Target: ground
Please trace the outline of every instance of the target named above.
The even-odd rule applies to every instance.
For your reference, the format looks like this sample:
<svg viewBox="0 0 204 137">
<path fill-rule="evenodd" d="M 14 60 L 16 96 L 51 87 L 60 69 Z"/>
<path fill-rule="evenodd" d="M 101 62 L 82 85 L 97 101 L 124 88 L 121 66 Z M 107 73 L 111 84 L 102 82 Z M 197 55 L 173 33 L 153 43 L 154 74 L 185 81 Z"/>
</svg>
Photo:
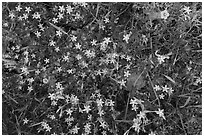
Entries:
<svg viewBox="0 0 204 137">
<path fill-rule="evenodd" d="M 139 2 L 135 3 L 115 2 L 106 3 L 102 2 L 95 3 L 75 2 L 57 2 L 51 3 L 45 2 L 23 3 L 2 3 L 2 82 L 2 133 L 12 135 L 38 135 L 63 134 L 68 135 L 72 134 L 109 135 L 149 135 L 153 134 L 162 135 L 200 135 L 202 131 L 202 36 L 202 3 L 196 2 L 179 2 L 175 3 L 163 2 Z"/>
</svg>

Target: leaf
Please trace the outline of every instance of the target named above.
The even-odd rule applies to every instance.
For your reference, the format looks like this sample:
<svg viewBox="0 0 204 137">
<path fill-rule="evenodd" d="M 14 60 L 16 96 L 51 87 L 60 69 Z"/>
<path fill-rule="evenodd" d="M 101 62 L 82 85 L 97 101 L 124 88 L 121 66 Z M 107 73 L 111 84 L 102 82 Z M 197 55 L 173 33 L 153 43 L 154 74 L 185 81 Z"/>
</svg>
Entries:
<svg viewBox="0 0 204 137">
<path fill-rule="evenodd" d="M 176 84 L 176 83 L 172 78 L 168 76 L 163 74 L 163 76 L 164 76 L 173 83 Z"/>
<path fill-rule="evenodd" d="M 190 101 L 191 97 L 188 97 L 188 98 L 183 106 L 179 107 L 181 108 L 185 108 L 183 107 L 187 106 Z"/>
</svg>

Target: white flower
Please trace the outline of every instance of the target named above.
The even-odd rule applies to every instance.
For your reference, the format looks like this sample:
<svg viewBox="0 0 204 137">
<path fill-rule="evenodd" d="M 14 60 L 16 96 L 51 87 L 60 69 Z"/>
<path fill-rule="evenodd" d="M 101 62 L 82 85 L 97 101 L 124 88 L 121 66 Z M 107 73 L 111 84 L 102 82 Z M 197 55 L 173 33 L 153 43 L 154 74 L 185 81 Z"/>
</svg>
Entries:
<svg viewBox="0 0 204 137">
<path fill-rule="evenodd" d="M 19 4 L 16 8 L 16 11 L 20 11 L 22 8 Z"/>
<path fill-rule="evenodd" d="M 72 43 L 73 42 L 76 41 L 77 37 L 73 35 L 71 38 Z"/>
<path fill-rule="evenodd" d="M 59 5 L 59 10 L 60 12 L 64 12 L 65 10 L 64 5 L 60 6 Z"/>
<path fill-rule="evenodd" d="M 24 119 L 23 120 L 23 124 L 26 124 L 30 121 L 26 118 Z"/>
<path fill-rule="evenodd" d="M 50 92 L 48 98 L 52 99 L 50 100 L 55 100 L 56 99 L 56 95 L 53 93 L 51 94 Z"/>
<path fill-rule="evenodd" d="M 75 46 L 76 49 L 80 49 L 81 47 L 81 46 L 78 42 Z"/>
<path fill-rule="evenodd" d="M 128 70 L 124 72 L 124 76 L 126 77 L 130 77 L 128 76 L 131 75 L 129 71 Z"/>
<path fill-rule="evenodd" d="M 123 40 L 126 41 L 127 44 L 130 37 L 130 34 L 125 34 L 127 35 L 123 35 Z"/>
<path fill-rule="evenodd" d="M 71 6 L 67 5 L 66 9 L 68 14 L 71 14 L 69 13 L 73 12 L 73 8 Z"/>
<path fill-rule="evenodd" d="M 81 129 L 77 127 L 79 126 L 75 125 L 73 129 L 71 129 L 71 133 L 73 134 L 77 134 L 79 129 Z"/>
<path fill-rule="evenodd" d="M 58 18 L 53 18 L 52 21 L 54 24 L 57 23 L 58 23 Z"/>
<path fill-rule="evenodd" d="M 49 44 L 51 46 L 55 46 L 56 42 L 55 43 L 52 39 Z"/>
<path fill-rule="evenodd" d="M 170 15 L 167 10 L 166 8 L 164 11 L 161 11 L 161 18 L 166 20 L 169 16 Z"/>
<path fill-rule="evenodd" d="M 96 100 L 97 106 L 102 107 L 104 102 L 103 103 L 102 99 L 98 99 Z"/>
<path fill-rule="evenodd" d="M 156 113 L 157 114 L 164 119 L 165 119 L 164 112 L 163 114 L 164 110 L 160 110 L 160 109 L 159 107 L 158 111 L 155 111 Z"/>
<path fill-rule="evenodd" d="M 162 85 L 162 91 L 168 93 L 169 89 L 166 84 L 164 87 Z"/>
<path fill-rule="evenodd" d="M 190 14 L 191 11 L 193 11 L 189 8 L 191 7 L 184 6 L 184 8 L 182 8 L 182 9 L 184 13 L 185 15 L 185 13 Z"/>
<path fill-rule="evenodd" d="M 46 78 L 44 78 L 43 81 L 44 84 L 46 84 L 50 81 Z"/>
<path fill-rule="evenodd" d="M 10 12 L 9 15 L 9 16 L 12 20 L 15 16 L 13 12 Z"/>
<path fill-rule="evenodd" d="M 35 32 L 35 34 L 37 37 L 38 39 L 41 35 L 41 32 L 37 32 L 39 31 Z"/>
<path fill-rule="evenodd" d="M 95 43 L 97 42 L 94 38 L 91 42 L 92 46 L 97 44 Z"/>
<path fill-rule="evenodd" d="M 160 100 L 161 99 L 164 99 L 165 95 L 163 93 L 159 95 Z"/>
<path fill-rule="evenodd" d="M 84 108 L 83 112 L 84 110 L 86 113 L 90 113 L 88 112 L 92 109 L 90 109 L 90 105 L 85 105 Z"/>
<path fill-rule="evenodd" d="M 31 10 L 31 8 L 30 7 L 25 7 L 26 9 L 25 10 L 28 14 Z"/>
<path fill-rule="evenodd" d="M 146 115 L 147 114 L 143 111 L 144 112 L 140 111 L 140 112 L 141 113 L 136 115 L 141 119 L 145 119 Z"/>
<path fill-rule="evenodd" d="M 137 119 L 135 118 L 134 117 L 133 122 L 132 128 L 134 128 L 134 129 L 138 134 L 140 130 L 141 121 L 138 117 Z"/>
<path fill-rule="evenodd" d="M 155 86 L 154 88 L 153 86 L 154 90 L 158 91 L 162 89 L 161 88 L 159 85 L 155 85 Z"/>
<path fill-rule="evenodd" d="M 124 86 L 126 87 L 125 83 L 127 82 L 122 79 L 123 80 L 119 81 L 119 85 L 120 83 L 121 87 Z"/>
<path fill-rule="evenodd" d="M 73 110 L 69 108 L 70 109 L 65 110 L 67 113 L 67 115 L 72 115 Z"/>
<path fill-rule="evenodd" d="M 61 37 L 62 33 L 59 29 L 57 32 L 56 30 L 56 35 L 60 37 Z"/>
</svg>

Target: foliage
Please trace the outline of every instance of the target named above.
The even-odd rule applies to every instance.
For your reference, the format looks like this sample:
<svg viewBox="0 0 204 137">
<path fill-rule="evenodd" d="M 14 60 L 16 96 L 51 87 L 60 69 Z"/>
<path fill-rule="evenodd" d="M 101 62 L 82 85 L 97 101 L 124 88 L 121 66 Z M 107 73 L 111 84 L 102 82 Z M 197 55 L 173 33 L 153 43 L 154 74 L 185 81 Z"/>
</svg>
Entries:
<svg viewBox="0 0 204 137">
<path fill-rule="evenodd" d="M 201 134 L 202 112 L 202 92 L 202 74 L 201 70 L 202 52 L 202 3 L 195 2 L 187 3 L 152 2 L 148 3 L 136 2 L 138 3 L 92 2 L 88 3 L 82 2 L 40 2 L 31 3 L 27 2 L 17 3 L 2 3 L 2 23 L 3 77 L 2 110 L 3 118 L 2 125 L 4 134 L 44 134 L 78 134 L 117 135 L 126 134 L 130 135 L 153 134 Z"/>
</svg>

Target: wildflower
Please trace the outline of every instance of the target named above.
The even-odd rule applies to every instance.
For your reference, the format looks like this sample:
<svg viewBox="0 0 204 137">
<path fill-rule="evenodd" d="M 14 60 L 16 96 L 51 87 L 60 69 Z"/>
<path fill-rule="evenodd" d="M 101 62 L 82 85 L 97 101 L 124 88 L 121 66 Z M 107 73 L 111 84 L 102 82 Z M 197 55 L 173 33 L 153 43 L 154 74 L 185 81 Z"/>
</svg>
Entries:
<svg viewBox="0 0 204 137">
<path fill-rule="evenodd" d="M 97 42 L 94 38 L 91 42 L 92 46 L 96 45 L 96 41 Z"/>
<path fill-rule="evenodd" d="M 32 15 L 34 20 L 34 17 L 36 19 L 40 19 L 40 15 L 37 11 L 37 13 L 35 13 Z"/>
<path fill-rule="evenodd" d="M 124 76 L 126 77 L 129 77 L 131 75 L 129 71 L 125 71 L 124 74 L 125 72 Z"/>
<path fill-rule="evenodd" d="M 51 94 L 50 92 L 48 98 L 50 98 L 52 100 L 56 99 L 56 95 L 53 93 Z"/>
<path fill-rule="evenodd" d="M 69 61 L 69 56 L 68 55 L 64 55 L 63 60 L 65 61 Z"/>
<path fill-rule="evenodd" d="M 36 75 L 39 75 L 40 74 L 40 70 L 38 68 L 35 72 Z"/>
<path fill-rule="evenodd" d="M 108 18 L 106 16 L 104 20 L 105 23 L 109 23 L 110 22 Z"/>
<path fill-rule="evenodd" d="M 184 13 L 189 14 L 191 13 L 189 12 L 193 11 L 189 8 L 191 7 L 184 6 L 184 8 L 182 8 L 183 13 L 186 14 Z"/>
<path fill-rule="evenodd" d="M 56 30 L 56 35 L 60 37 L 61 37 L 62 33 L 59 29 L 57 32 Z"/>
<path fill-rule="evenodd" d="M 28 19 L 28 14 L 23 14 L 23 17 L 25 20 Z"/>
<path fill-rule="evenodd" d="M 104 102 L 103 103 L 102 99 L 98 99 L 96 100 L 97 106 L 102 107 Z"/>
<path fill-rule="evenodd" d="M 70 98 L 70 100 L 73 105 L 77 105 L 79 101 L 78 97 L 72 94 Z"/>
<path fill-rule="evenodd" d="M 55 115 L 51 115 L 50 118 L 53 120 L 56 118 Z"/>
<path fill-rule="evenodd" d="M 56 42 L 55 43 L 52 39 L 49 44 L 51 46 L 55 46 Z"/>
<path fill-rule="evenodd" d="M 103 135 L 107 135 L 107 133 L 105 130 L 103 131 L 102 132 Z"/>
<path fill-rule="evenodd" d="M 126 41 L 127 44 L 130 37 L 130 34 L 125 34 L 127 35 L 123 35 L 123 40 Z"/>
<path fill-rule="evenodd" d="M 156 86 L 152 88 L 157 91 L 161 90 L 160 86 L 158 85 L 154 85 Z"/>
<path fill-rule="evenodd" d="M 12 20 L 15 16 L 13 12 L 10 12 L 9 15 L 9 16 Z"/>
<path fill-rule="evenodd" d="M 84 111 L 87 113 L 89 113 L 90 109 L 91 110 L 89 105 L 85 105 L 84 108 L 83 112 Z"/>
<path fill-rule="evenodd" d="M 86 123 L 86 125 L 84 125 L 84 129 L 86 134 L 90 134 L 91 132 L 91 127 L 90 123 Z"/>
<path fill-rule="evenodd" d="M 78 42 L 75 46 L 76 49 L 80 49 L 81 47 L 81 46 Z"/>
<path fill-rule="evenodd" d="M 68 4 L 66 8 L 67 12 L 65 13 L 71 14 L 69 13 L 73 12 L 73 8 L 70 6 Z"/>
<path fill-rule="evenodd" d="M 67 118 L 65 118 L 65 122 L 70 123 L 68 122 L 74 121 L 74 118 L 70 116 Z"/>
<path fill-rule="evenodd" d="M 164 119 L 165 119 L 165 117 L 163 111 L 165 110 L 160 110 L 160 109 L 159 107 L 158 111 L 155 111 L 156 113 L 157 114 Z"/>
<path fill-rule="evenodd" d="M 136 115 L 141 119 L 145 119 L 146 115 L 147 114 L 143 111 L 141 111 L 139 112 L 141 113 Z"/>
<path fill-rule="evenodd" d="M 119 81 L 120 86 L 123 87 L 121 86 L 126 86 L 125 83 L 127 82 L 122 79 L 123 80 Z"/>
<path fill-rule="evenodd" d="M 33 90 L 32 86 L 29 86 L 27 90 L 30 92 Z"/>
<path fill-rule="evenodd" d="M 134 129 L 137 133 L 139 133 L 140 129 L 141 121 L 142 120 L 138 118 L 134 118 L 133 121 L 132 129 L 133 127 Z"/>
<path fill-rule="evenodd" d="M 58 18 L 53 18 L 52 21 L 54 24 L 57 23 L 58 23 Z"/>
<path fill-rule="evenodd" d="M 162 85 L 162 91 L 168 93 L 169 89 L 166 84 L 164 87 Z"/>
<path fill-rule="evenodd" d="M 37 36 L 38 39 L 41 35 L 41 32 L 37 31 L 36 33 L 35 31 L 35 35 Z"/>
<path fill-rule="evenodd" d="M 75 124 L 74 128 L 71 129 L 71 133 L 73 134 L 77 134 L 79 129 L 81 129 L 76 125 Z"/>
<path fill-rule="evenodd" d="M 164 99 L 165 95 L 163 93 L 159 95 L 160 100 L 161 99 Z"/>
<path fill-rule="evenodd" d="M 23 124 L 26 124 L 30 121 L 26 118 L 24 119 L 23 120 Z"/>
<path fill-rule="evenodd" d="M 60 12 L 64 12 L 65 10 L 64 5 L 60 6 L 59 5 L 59 10 Z"/>
<path fill-rule="evenodd" d="M 50 81 L 46 78 L 44 78 L 43 81 L 44 84 L 46 84 Z"/>
<path fill-rule="evenodd" d="M 104 41 L 106 44 L 107 44 L 111 42 L 110 37 L 106 38 L 105 36 Z"/>
<path fill-rule="evenodd" d="M 34 79 L 32 78 L 28 78 L 27 80 L 29 83 L 30 84 L 34 82 Z"/>
<path fill-rule="evenodd" d="M 105 128 L 107 127 L 107 125 L 105 121 L 101 121 L 100 123 L 100 127 Z"/>
<path fill-rule="evenodd" d="M 55 47 L 55 51 L 58 52 L 60 51 L 59 47 Z"/>
<path fill-rule="evenodd" d="M 19 11 L 19 13 L 22 8 L 19 4 L 16 8 L 16 11 Z"/>
<path fill-rule="evenodd" d="M 174 89 L 173 91 L 172 87 L 170 87 L 167 93 L 169 94 L 169 96 L 173 93 Z"/>
<path fill-rule="evenodd" d="M 160 14 L 161 14 L 161 19 L 162 19 L 166 20 L 169 16 L 170 15 L 167 10 L 166 8 L 163 12 L 162 10 Z"/>
<path fill-rule="evenodd" d="M 127 55 L 126 60 L 129 61 L 131 60 L 131 57 Z"/>
<path fill-rule="evenodd" d="M 31 10 L 31 8 L 29 7 L 25 7 L 25 10 L 28 14 Z"/>
<path fill-rule="evenodd" d="M 53 129 L 49 126 L 47 127 L 46 128 L 46 132 L 50 132 L 51 129 Z"/>
<path fill-rule="evenodd" d="M 72 43 L 73 42 L 76 41 L 77 37 L 73 35 L 71 38 Z"/>
</svg>

